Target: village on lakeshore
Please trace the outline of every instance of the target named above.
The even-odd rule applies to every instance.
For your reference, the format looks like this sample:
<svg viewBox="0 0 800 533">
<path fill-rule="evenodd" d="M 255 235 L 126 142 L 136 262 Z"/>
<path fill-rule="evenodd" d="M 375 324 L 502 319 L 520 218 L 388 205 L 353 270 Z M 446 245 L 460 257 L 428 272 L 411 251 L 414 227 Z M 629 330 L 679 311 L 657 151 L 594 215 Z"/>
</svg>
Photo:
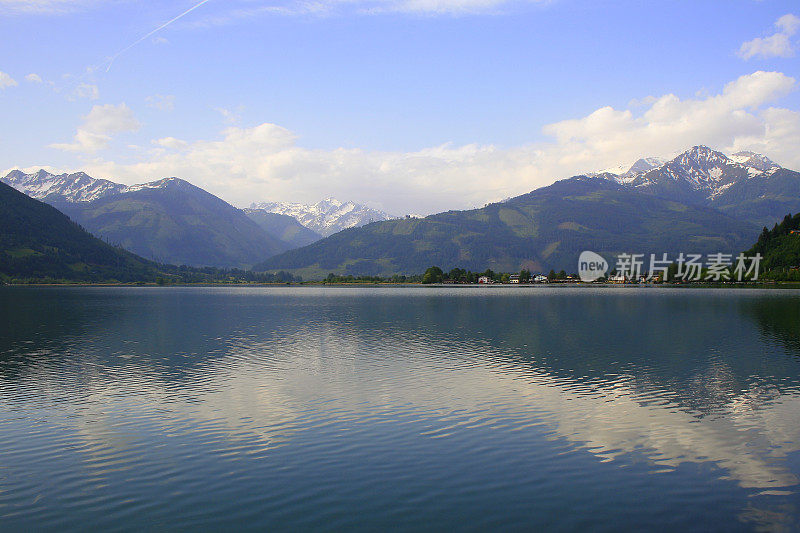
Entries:
<svg viewBox="0 0 800 533">
<path fill-rule="evenodd" d="M 705 268 L 698 271 L 695 277 L 682 277 L 685 273 L 677 273 L 677 265 L 673 264 L 668 269 L 652 272 L 622 272 L 614 271 L 590 281 L 583 279 L 577 274 L 568 274 L 563 270 L 556 272 L 552 270 L 547 274 L 533 272 L 526 270 L 516 273 L 504 273 L 488 270 L 478 273 L 458 268 L 445 272 L 439 267 L 429 267 L 423 275 L 394 275 L 389 277 L 373 276 L 361 276 L 329 274 L 321 283 L 328 285 L 349 284 L 412 284 L 435 285 L 508 285 L 512 286 L 557 285 L 646 285 L 661 284 L 665 285 L 716 284 L 773 284 L 779 281 L 794 281 L 793 277 L 787 277 L 779 280 L 748 275 L 739 280 L 731 268 L 714 274 Z M 792 276 L 800 274 L 800 267 L 789 270 Z M 320 282 L 308 281 L 303 283 L 315 284 Z"/>
</svg>

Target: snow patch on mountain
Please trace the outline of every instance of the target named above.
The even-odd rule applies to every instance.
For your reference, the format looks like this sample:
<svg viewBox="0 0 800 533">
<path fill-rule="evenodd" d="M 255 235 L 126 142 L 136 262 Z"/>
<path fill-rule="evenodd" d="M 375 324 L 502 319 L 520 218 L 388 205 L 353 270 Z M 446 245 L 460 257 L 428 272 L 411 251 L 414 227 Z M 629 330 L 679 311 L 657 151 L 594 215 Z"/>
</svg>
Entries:
<svg viewBox="0 0 800 533">
<path fill-rule="evenodd" d="M 95 179 L 82 172 L 55 175 L 43 170 L 27 174 L 19 170 L 14 170 L 0 180 L 29 196 L 36 199 L 58 199 L 69 203 L 90 202 L 111 194 L 122 194 L 139 190 L 164 188 L 174 183 L 184 183 L 178 178 L 172 177 L 146 183 L 128 186 L 103 179 Z"/>
<path fill-rule="evenodd" d="M 765 156 L 751 151 L 741 151 L 730 155 L 732 160 L 747 167 L 754 175 L 764 172 L 773 172 L 781 168 L 779 165 Z"/>
<path fill-rule="evenodd" d="M 763 155 L 747 151 L 738 152 L 730 156 L 702 145 L 694 147 L 671 160 L 667 161 L 651 157 L 640 159 L 624 172 L 611 172 L 607 170 L 589 175 L 593 177 L 604 177 L 625 186 L 644 189 L 662 186 L 670 183 L 676 186 L 683 184 L 691 189 L 700 193 L 707 199 L 713 199 L 742 179 L 748 179 L 758 176 L 770 175 L 782 167 Z"/>
<path fill-rule="evenodd" d="M 603 178 L 612 180 L 624 185 L 631 183 L 635 178 L 644 173 L 655 168 L 662 166 L 667 161 L 654 157 L 647 157 L 638 160 L 632 164 L 623 164 L 607 168 L 597 172 L 588 173 L 587 176 Z"/>
<path fill-rule="evenodd" d="M 122 192 L 133 192 L 146 189 L 163 189 L 171 185 L 186 183 L 185 181 L 175 177 L 170 177 L 168 178 L 164 178 L 156 181 L 133 185 L 125 187 Z"/>
<path fill-rule="evenodd" d="M 638 160 L 632 165 L 630 167 L 625 174 L 627 176 L 635 176 L 663 166 L 667 161 L 656 157 L 646 157 Z"/>
<path fill-rule="evenodd" d="M 324 236 L 330 235 L 349 228 L 361 226 L 371 222 L 387 220 L 398 218 L 385 212 L 352 202 L 342 202 L 334 198 L 326 198 L 315 204 L 310 205 L 298 203 L 270 202 L 252 203 L 250 208 L 291 216 L 304 226 Z"/>
<path fill-rule="evenodd" d="M 126 186 L 106 180 L 92 178 L 83 172 L 55 175 L 43 170 L 33 173 L 27 174 L 15 169 L 9 173 L 2 181 L 29 196 L 36 199 L 42 199 L 53 196 L 59 196 L 69 202 L 88 202 L 109 194 L 122 191 Z"/>
<path fill-rule="evenodd" d="M 596 173 L 597 175 L 604 174 L 611 174 L 621 176 L 626 173 L 626 172 L 629 167 L 628 165 L 622 164 L 623 165 L 618 165 L 606 168 Z"/>
<path fill-rule="evenodd" d="M 35 199 L 71 203 L 90 202 L 109 195 L 123 194 L 150 189 L 162 189 L 178 186 L 190 186 L 187 182 L 175 177 L 166 178 L 150 182 L 128 186 L 103 179 L 95 179 L 82 172 L 56 175 L 43 170 L 32 173 L 25 173 L 19 170 L 14 170 L 0 180 L 29 196 Z M 313 205 L 293 203 L 272 202 L 253 204 L 251 208 L 292 216 L 302 225 L 324 236 L 329 235 L 348 228 L 361 226 L 370 222 L 397 218 L 385 212 L 352 202 L 342 202 L 334 198 L 327 198 Z"/>
</svg>

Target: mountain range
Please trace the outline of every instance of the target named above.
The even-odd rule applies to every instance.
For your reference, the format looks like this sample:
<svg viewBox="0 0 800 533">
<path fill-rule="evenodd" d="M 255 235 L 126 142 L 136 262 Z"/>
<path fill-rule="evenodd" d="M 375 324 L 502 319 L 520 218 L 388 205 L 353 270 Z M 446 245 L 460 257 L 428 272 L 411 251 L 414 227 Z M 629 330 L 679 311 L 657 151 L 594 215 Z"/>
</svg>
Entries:
<svg viewBox="0 0 800 533">
<path fill-rule="evenodd" d="M 275 256 L 253 267 L 259 270 L 286 269 L 311 277 L 332 273 L 370 275 L 394 273 L 417 273 L 432 265 L 518 272 L 522 267 L 540 271 L 555 268 L 574 269 L 579 253 L 588 249 L 611 256 L 621 253 L 736 253 L 748 247 L 757 237 L 761 226 L 774 223 L 788 213 L 800 210 L 800 173 L 783 168 L 759 154 L 740 152 L 730 157 L 704 146 L 696 146 L 667 162 L 652 158 L 639 160 L 626 170 L 575 176 L 521 196 L 475 210 L 446 212 L 419 219 L 385 221 L 347 230 L 310 245 Z"/>
<path fill-rule="evenodd" d="M 33 197 L 54 206 L 94 235 L 150 260 L 180 265 L 246 268 L 275 254 L 287 250 L 290 246 L 266 231 L 243 212 L 204 190 L 178 178 L 168 178 L 143 184 L 129 186 L 92 178 L 83 173 L 53 175 L 41 169 L 32 175 L 13 170 L 2 181 Z"/>
<path fill-rule="evenodd" d="M 758 226 L 731 217 L 711 208 L 683 203 L 636 191 L 609 180 L 582 176 L 565 180 L 504 202 L 469 211 L 452 211 L 423 218 L 386 221 L 344 231 L 302 248 L 283 253 L 255 266 L 256 270 L 270 271 L 276 269 L 296 271 L 305 278 L 324 276 L 326 272 L 359 275 L 387 275 L 391 273 L 418 273 L 435 264 L 447 270 L 456 267 L 479 271 L 489 268 L 496 271 L 511 272 L 525 268 L 535 272 L 545 272 L 550 269 L 574 269 L 581 250 L 591 250 L 607 255 L 622 253 L 676 253 L 683 250 L 694 253 L 741 250 L 748 246 L 758 234 Z"/>
<path fill-rule="evenodd" d="M 333 198 L 326 198 L 315 204 L 310 205 L 297 203 L 271 202 L 253 203 L 246 212 L 251 213 L 261 211 L 291 216 L 305 227 L 325 237 L 346 229 L 362 226 L 369 223 L 397 218 L 382 211 L 352 202 L 342 202 Z"/>
<path fill-rule="evenodd" d="M 739 152 L 730 156 L 703 146 L 697 146 L 668 161 L 644 157 L 628 167 L 576 176 L 481 209 L 440 213 L 423 218 L 394 219 L 386 213 L 361 205 L 329 198 L 313 205 L 263 202 L 242 211 L 181 179 L 171 178 L 130 186 L 93 178 L 83 173 L 54 175 L 43 170 L 30 174 L 14 170 L 1 181 L 54 206 L 99 238 L 161 263 L 249 268 L 259 271 L 289 270 L 308 279 L 332 273 L 361 275 L 416 274 L 433 265 L 497 271 L 572 269 L 580 251 L 587 249 L 611 256 L 620 253 L 689 253 L 738 252 L 753 244 L 762 226 L 774 224 L 788 213 L 800 211 L 800 175 L 754 152 Z"/>
<path fill-rule="evenodd" d="M 82 172 L 56 175 L 43 170 L 29 174 L 15 169 L 0 180 L 33 198 L 39 199 L 56 207 L 95 235 L 145 257 L 159 262 L 200 266 L 231 267 L 245 268 L 283 251 L 307 245 L 342 229 L 360 226 L 373 221 L 393 218 L 389 214 L 359 204 L 328 198 L 312 205 L 271 202 L 255 204 L 249 209 L 240 210 L 205 191 L 177 178 L 169 178 L 137 185 L 125 185 L 102 179 L 95 179 Z"/>
<path fill-rule="evenodd" d="M 159 284 L 182 283 L 241 283 L 245 282 L 280 283 L 299 281 L 296 277 L 284 272 L 272 273 L 257 273 L 235 269 L 199 268 L 160 264 L 147 260 L 117 246 L 113 246 L 93 236 L 57 209 L 22 193 L 0 182 L 0 283 L 82 282 L 97 283 L 133 283 L 154 282 Z"/>
<path fill-rule="evenodd" d="M 695 205 L 709 206 L 740 219 L 759 225 L 771 225 L 788 213 L 796 211 L 800 197 L 800 183 L 795 172 L 784 168 L 763 155 L 748 151 L 742 151 L 729 156 L 704 146 L 697 146 L 669 161 L 661 162 L 654 158 L 638 160 L 625 174 L 595 174 L 639 191 Z"/>
</svg>

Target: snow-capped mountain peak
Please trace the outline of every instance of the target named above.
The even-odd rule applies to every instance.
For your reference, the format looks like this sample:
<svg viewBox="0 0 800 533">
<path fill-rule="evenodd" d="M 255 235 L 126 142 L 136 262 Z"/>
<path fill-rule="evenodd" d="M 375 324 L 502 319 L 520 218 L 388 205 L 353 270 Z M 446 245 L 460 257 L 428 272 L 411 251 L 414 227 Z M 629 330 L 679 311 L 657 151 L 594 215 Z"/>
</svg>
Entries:
<svg viewBox="0 0 800 533">
<path fill-rule="evenodd" d="M 343 202 L 332 197 L 328 197 L 314 204 L 309 204 L 277 202 L 264 202 L 251 204 L 250 208 L 291 216 L 304 226 L 322 235 L 327 236 L 347 228 L 356 227 L 372 222 L 397 218 L 382 211 L 348 201 Z"/>
<path fill-rule="evenodd" d="M 67 202 L 83 202 L 95 200 L 107 194 L 120 192 L 125 189 L 124 185 L 101 179 L 95 179 L 82 172 L 54 175 L 42 169 L 34 173 L 27 174 L 18 170 L 11 171 L 2 181 L 31 197 L 38 199 L 43 199 L 48 197 L 59 198 Z"/>
<path fill-rule="evenodd" d="M 667 163 L 671 167 L 681 170 L 692 177 L 697 177 L 702 176 L 708 178 L 718 179 L 721 174 L 720 170 L 736 163 L 723 153 L 711 149 L 705 146 L 695 146 Z"/>
<path fill-rule="evenodd" d="M 343 203 L 335 198 L 333 197 L 327 197 L 316 204 L 316 205 L 323 206 L 331 206 L 338 207 L 342 205 L 343 205 Z"/>
<path fill-rule="evenodd" d="M 715 151 L 705 146 L 695 146 L 666 163 L 659 171 L 675 180 L 684 180 L 690 182 L 695 189 L 701 189 L 711 187 L 721 183 L 725 184 L 735 180 L 737 171 L 742 170 L 737 163 L 721 152 Z"/>
<path fill-rule="evenodd" d="M 593 177 L 609 179 L 625 186 L 656 190 L 661 188 L 686 190 L 685 194 L 700 195 L 707 200 L 713 199 L 739 181 L 759 176 L 769 176 L 781 167 L 763 155 L 747 151 L 738 152 L 730 156 L 703 145 L 697 145 L 668 161 L 652 157 L 644 158 L 637 161 L 625 172 L 608 172 L 588 174 Z"/>
<path fill-rule="evenodd" d="M 0 180 L 29 196 L 41 200 L 47 199 L 57 202 L 77 203 L 82 202 L 90 202 L 111 194 L 122 194 L 147 189 L 158 189 L 170 186 L 189 184 L 183 180 L 175 177 L 165 178 L 151 182 L 127 186 L 103 179 L 95 179 L 83 172 L 67 173 L 56 175 L 43 170 L 27 174 L 19 170 L 14 170 Z"/>
</svg>

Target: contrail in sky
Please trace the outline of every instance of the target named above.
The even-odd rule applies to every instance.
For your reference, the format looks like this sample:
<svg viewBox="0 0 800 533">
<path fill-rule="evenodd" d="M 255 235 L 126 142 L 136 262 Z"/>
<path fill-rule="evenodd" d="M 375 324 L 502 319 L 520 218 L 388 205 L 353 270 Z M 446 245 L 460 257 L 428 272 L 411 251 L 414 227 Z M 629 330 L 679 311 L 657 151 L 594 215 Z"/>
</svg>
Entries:
<svg viewBox="0 0 800 533">
<path fill-rule="evenodd" d="M 203 0 L 188 9 L 167 22 L 156 28 L 116 53 L 109 61 L 106 72 L 109 72 L 111 67 L 116 59 L 121 55 L 135 46 L 168 26 L 211 0 Z"/>
</svg>

